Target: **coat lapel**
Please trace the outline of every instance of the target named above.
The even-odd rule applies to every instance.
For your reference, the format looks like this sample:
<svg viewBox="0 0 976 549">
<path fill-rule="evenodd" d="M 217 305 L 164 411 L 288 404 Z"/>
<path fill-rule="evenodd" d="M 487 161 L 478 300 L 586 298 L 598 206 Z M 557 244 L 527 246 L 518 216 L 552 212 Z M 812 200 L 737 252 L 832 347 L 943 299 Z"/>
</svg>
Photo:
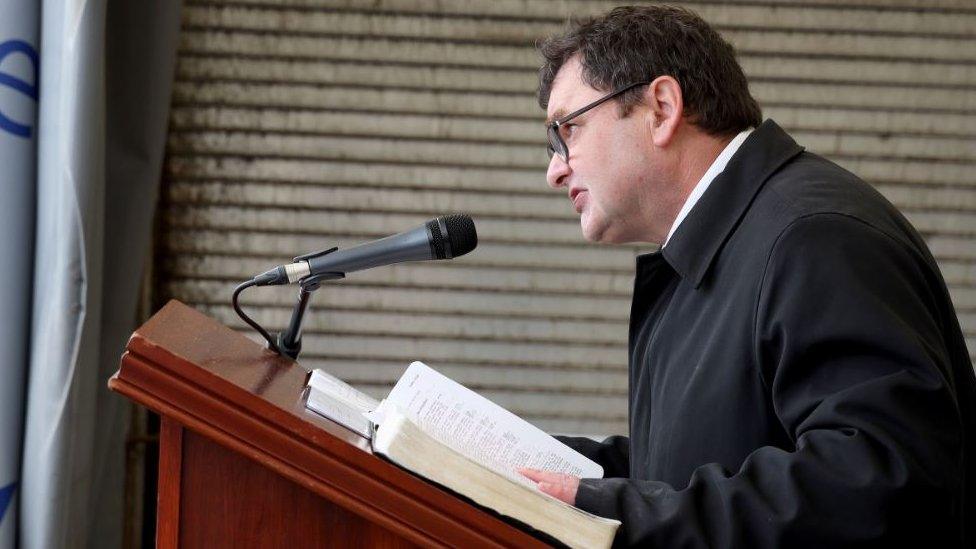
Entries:
<svg viewBox="0 0 976 549">
<path fill-rule="evenodd" d="M 772 120 L 765 120 L 744 142 L 723 171 L 716 178 L 676 231 L 662 253 L 675 270 L 696 288 L 700 286 L 712 263 L 763 185 L 778 169 L 804 150 L 793 139 Z"/>
</svg>

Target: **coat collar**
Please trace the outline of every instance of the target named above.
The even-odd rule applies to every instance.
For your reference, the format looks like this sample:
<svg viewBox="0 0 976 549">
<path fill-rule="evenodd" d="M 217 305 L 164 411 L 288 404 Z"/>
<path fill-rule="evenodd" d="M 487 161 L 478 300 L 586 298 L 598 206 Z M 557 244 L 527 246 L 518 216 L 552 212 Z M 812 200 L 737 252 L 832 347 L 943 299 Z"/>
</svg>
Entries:
<svg viewBox="0 0 976 549">
<path fill-rule="evenodd" d="M 804 150 L 789 135 L 773 121 L 768 118 L 746 140 L 677 229 L 661 252 L 664 257 L 679 274 L 698 288 L 718 253 L 731 234 L 761 188 L 771 175 L 784 164 Z"/>
</svg>

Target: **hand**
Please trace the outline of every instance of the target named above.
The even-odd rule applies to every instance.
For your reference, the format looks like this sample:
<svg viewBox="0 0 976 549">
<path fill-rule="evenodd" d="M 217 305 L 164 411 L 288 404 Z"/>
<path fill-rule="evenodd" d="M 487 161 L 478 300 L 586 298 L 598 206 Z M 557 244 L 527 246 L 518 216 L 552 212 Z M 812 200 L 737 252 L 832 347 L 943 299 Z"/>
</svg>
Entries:
<svg viewBox="0 0 976 549">
<path fill-rule="evenodd" d="M 575 504 L 576 496 L 579 485 L 580 479 L 576 476 L 533 469 L 521 468 L 517 471 L 527 478 L 537 483 L 537 487 L 543 492 L 552 496 L 571 505 Z"/>
</svg>

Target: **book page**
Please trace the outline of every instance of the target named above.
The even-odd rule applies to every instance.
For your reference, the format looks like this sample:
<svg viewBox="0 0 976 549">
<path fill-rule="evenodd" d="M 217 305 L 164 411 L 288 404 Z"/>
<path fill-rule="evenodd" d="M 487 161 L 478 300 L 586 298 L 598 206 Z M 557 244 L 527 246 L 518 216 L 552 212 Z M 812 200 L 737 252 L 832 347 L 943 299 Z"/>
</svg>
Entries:
<svg viewBox="0 0 976 549">
<path fill-rule="evenodd" d="M 371 425 L 364 413 L 374 410 L 379 406 L 380 402 L 320 369 L 315 369 L 308 380 L 308 394 L 305 407 L 354 431 L 367 439 L 371 437 Z"/>
<path fill-rule="evenodd" d="M 603 476 L 602 467 L 557 440 L 543 431 L 487 399 L 437 372 L 421 362 L 413 362 L 401 377 L 386 399 L 428 434 L 457 451 L 520 483 L 532 483 L 516 472 L 519 466 L 569 474 L 585 478 L 599 478 Z"/>
<path fill-rule="evenodd" d="M 307 408 L 347 428 L 368 439 L 372 436 L 370 422 L 361 409 L 349 405 L 342 401 L 327 394 L 317 392 L 312 388 L 308 395 L 306 403 Z"/>
<path fill-rule="evenodd" d="M 316 369 L 312 373 L 308 383 L 313 392 L 327 395 L 363 412 L 375 410 L 380 402 L 331 375 L 320 369 Z"/>
</svg>

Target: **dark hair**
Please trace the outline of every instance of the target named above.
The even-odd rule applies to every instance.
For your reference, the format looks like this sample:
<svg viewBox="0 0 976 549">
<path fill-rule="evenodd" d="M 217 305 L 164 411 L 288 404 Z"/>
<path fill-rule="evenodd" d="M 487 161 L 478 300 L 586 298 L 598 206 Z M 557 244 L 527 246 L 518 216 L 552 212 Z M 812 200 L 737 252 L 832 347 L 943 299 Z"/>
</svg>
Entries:
<svg viewBox="0 0 976 549">
<path fill-rule="evenodd" d="M 629 6 L 615 8 L 604 16 L 572 21 L 564 34 L 549 37 L 538 45 L 545 62 L 539 71 L 540 83 L 538 98 L 541 108 L 547 108 L 554 78 L 560 69 L 573 55 L 580 54 L 583 81 L 595 89 L 608 92 L 634 82 L 651 81 L 664 74 L 676 79 L 682 90 L 685 114 L 693 124 L 712 135 L 731 135 L 761 123 L 761 109 L 749 92 L 746 78 L 736 59 L 733 47 L 699 16 L 690 10 L 669 6 Z M 617 97 L 621 117 L 640 101 L 645 88 L 638 87 Z"/>
</svg>

